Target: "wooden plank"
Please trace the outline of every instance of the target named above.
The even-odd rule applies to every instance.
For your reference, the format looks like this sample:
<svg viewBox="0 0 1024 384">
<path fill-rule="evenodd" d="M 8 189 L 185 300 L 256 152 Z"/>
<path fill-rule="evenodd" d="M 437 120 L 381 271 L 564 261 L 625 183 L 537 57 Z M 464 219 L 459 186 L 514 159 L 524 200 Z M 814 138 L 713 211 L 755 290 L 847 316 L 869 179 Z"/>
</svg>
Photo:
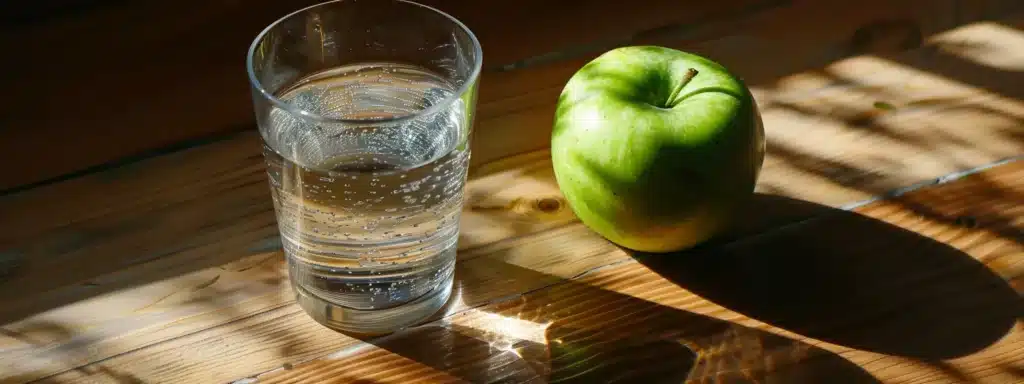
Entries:
<svg viewBox="0 0 1024 384">
<path fill-rule="evenodd" d="M 944 382 L 1011 383 L 1022 378 L 1012 369 L 1024 363 L 1024 336 L 1014 324 L 1024 310 L 1024 302 L 1004 278 L 1022 290 L 1024 245 L 1000 234 L 1009 229 L 1020 234 L 1024 208 L 1017 202 L 1024 189 L 1024 164 L 1016 163 L 945 185 L 930 188 L 861 208 L 860 214 L 800 203 L 812 218 L 757 236 L 724 241 L 678 255 L 637 257 L 640 262 L 599 269 L 583 277 L 453 315 L 438 322 L 258 377 L 260 383 L 433 382 L 454 378 L 470 382 L 553 380 L 584 373 L 569 382 L 589 382 L 614 377 L 629 382 L 701 382 L 886 382 Z M 547 282 L 546 269 L 523 267 L 495 259 L 489 267 L 502 273 Z M 976 220 L 966 227 L 956 221 L 968 215 Z M 684 346 L 698 351 L 694 364 Z M 781 203 L 763 195 L 763 205 Z"/>
<path fill-rule="evenodd" d="M 754 202 L 747 227 L 702 248 L 672 258 L 640 257 L 641 263 L 578 225 L 540 233 L 460 255 L 458 296 L 444 320 L 366 344 L 322 328 L 291 305 L 113 357 L 51 378 L 58 383 L 126 376 L 156 381 L 222 382 L 251 374 L 259 367 L 282 368 L 257 378 L 262 382 L 399 382 L 439 380 L 450 377 L 475 382 L 504 378 L 528 378 L 530 374 L 575 372 L 569 361 L 598 369 L 614 363 L 632 348 L 648 347 L 686 359 L 679 343 L 698 350 L 694 377 L 740 378 L 744 375 L 790 382 L 836 376 L 855 383 L 872 376 L 884 382 L 950 382 L 950 373 L 980 383 L 1013 382 L 1014 369 L 1024 364 L 1024 340 L 1013 325 L 1021 311 L 1019 291 L 1022 287 L 1024 245 L 1002 234 L 1007 228 L 1020 233 L 1024 207 L 1017 203 L 1024 192 L 1024 163 L 1015 162 L 955 181 L 863 207 L 858 214 L 779 196 L 762 195 Z M 686 365 L 659 366 L 648 360 L 651 371 L 674 374 Z M 647 371 L 613 371 L 618 375 L 643 374 Z M 592 356 L 611 345 L 610 355 Z M 443 353 L 426 349 L 431 345 L 445 348 Z M 515 346 L 518 357 L 508 355 Z M 231 372 L 250 372 L 231 377 Z"/>
<path fill-rule="evenodd" d="M 762 188 L 829 204 L 840 204 L 863 198 L 897 187 L 1021 153 L 1019 118 L 1024 115 L 1019 101 L 996 97 L 968 84 L 953 83 L 919 70 L 860 56 L 819 70 L 788 76 L 778 83 L 755 87 L 764 111 L 771 146 Z M 107 254 L 117 265 L 178 252 L 188 247 L 132 238 L 125 232 L 127 242 L 155 244 L 134 255 L 90 249 L 82 242 L 92 234 L 115 233 L 121 228 L 150 233 L 180 233 L 189 221 L 262 215 L 261 224 L 247 244 L 274 231 L 268 226 L 269 214 L 254 133 L 183 155 L 176 155 L 74 181 L 57 188 L 47 188 L 5 199 L 4 222 L 18 222 L 0 240 L 33 239 L 28 246 L 7 245 L 8 252 L 49 255 L 43 259 L 60 260 L 55 254 Z M 502 106 L 483 105 L 481 129 L 475 142 L 475 159 L 486 159 L 545 145 L 549 122 L 534 121 Z M 249 200 L 234 199 L 232 204 L 210 203 L 227 208 L 223 215 L 210 215 L 211 208 L 197 206 L 195 211 L 179 210 L 172 205 L 198 197 L 200 190 L 215 194 L 219 190 L 239 190 Z M 146 218 L 118 219 L 112 222 L 91 222 L 84 227 L 35 237 L 59 227 L 107 215 L 129 215 L 152 212 L 146 203 L 160 209 L 170 217 L 154 230 L 137 225 Z M 950 40 L 964 33 L 998 48 L 994 52 L 1020 52 L 1019 36 L 1003 34 L 986 40 L 985 29 L 970 27 L 939 37 Z M 723 57 L 738 64 L 762 42 L 725 39 L 717 46 Z M 852 85 L 848 77 L 871 72 L 874 77 Z M 87 268 L 75 271 L 78 283 L 93 277 Z M 873 106 L 878 99 L 898 108 L 879 110 Z M 752 31 L 770 30 L 779 26 L 776 20 Z M 533 137 L 531 146 L 518 145 L 515 140 Z M 1011 84 L 1020 79 L 1011 73 L 1002 79 Z M 54 282 L 36 279 L 34 289 Z M 800 56 L 797 51 L 781 51 L 783 57 Z M 865 129 L 865 117 L 874 118 L 870 131 Z M 977 129 L 959 129 L 963 123 L 971 123 Z M 513 137 L 499 132 L 498 123 Z M 513 76 L 508 83 L 524 83 Z M 204 258 L 212 266 L 220 260 Z M 61 198 L 72 193 L 76 199 Z M 908 56 L 930 55 L 926 52 Z"/>
<path fill-rule="evenodd" d="M 308 319 L 291 304 L 290 293 L 283 279 L 285 271 L 279 253 L 248 260 L 142 287 L 110 297 L 100 297 L 5 326 L 16 339 L 6 344 L 8 354 L 21 356 L 17 367 L 9 366 L 0 372 L 23 372 L 26 376 L 9 379 L 28 379 L 42 374 L 28 370 L 46 368 L 55 363 L 71 364 L 144 342 L 156 347 L 175 344 L 181 336 L 190 337 L 184 328 L 192 328 L 194 332 L 221 323 L 220 328 L 233 329 L 240 324 L 248 328 L 254 321 L 272 326 L 252 334 L 268 334 L 267 345 L 256 349 L 297 359 L 322 355 L 334 348 L 350 344 L 354 340 L 340 337 L 316 324 L 300 324 Z M 549 272 L 565 278 L 587 271 L 615 249 L 578 225 L 509 243 L 504 242 L 460 253 L 460 263 L 481 266 L 458 270 L 460 284 L 477 287 L 462 294 L 458 304 L 448 310 L 453 311 L 480 304 L 495 297 L 508 296 L 532 289 L 545 282 L 488 269 L 491 258 L 543 266 Z M 183 372 L 192 362 L 173 361 L 178 357 L 156 359 L 174 368 L 173 374 L 198 375 L 187 378 L 165 378 L 171 380 L 225 381 L 240 367 L 217 368 L 205 373 L 197 371 Z M 755 222 L 745 231 L 757 231 L 763 227 L 801 218 L 799 211 L 778 208 L 772 219 Z M 234 352 L 219 347 L 204 350 L 203 354 L 223 363 Z M 576 240 L 561 243 L 557 251 L 551 245 L 566 233 L 571 233 Z M 89 339 L 87 350 L 65 338 L 72 335 L 76 340 Z M 148 372 L 135 375 L 154 381 L 164 381 Z M 157 316 L 172 322 L 155 323 L 146 320 Z M 135 321 L 126 320 L 124 312 L 134 310 Z M 277 334 L 288 334 L 288 340 L 273 340 Z M 547 254 L 543 260 L 533 260 L 535 254 Z M 236 347 L 235 341 L 227 341 L 222 347 Z M 589 259 L 578 261 L 573 258 L 587 254 Z"/>
<path fill-rule="evenodd" d="M 698 23 L 704 20 L 724 18 L 747 10 L 782 5 L 786 2 L 766 0 L 735 0 L 715 4 L 683 3 L 664 0 L 642 0 L 627 8 L 612 0 L 582 0 L 550 3 L 539 0 L 524 0 L 513 3 L 496 3 L 484 8 L 468 0 L 421 0 L 416 2 L 434 7 L 457 18 L 473 30 L 484 46 L 495 49 L 488 54 L 490 65 L 497 67 L 531 57 L 598 40 L 613 39 L 656 28 L 683 23 Z M 267 25 L 291 12 L 322 2 L 318 0 L 303 0 L 284 3 L 262 0 L 244 5 L 232 2 L 210 3 L 191 0 L 174 6 L 166 4 L 104 0 L 62 0 L 65 4 L 55 4 L 51 1 L 20 5 L 8 17 L 32 20 L 31 24 L 12 27 L 10 31 L 20 33 L 26 45 L 55 38 L 73 32 L 82 34 L 71 37 L 79 41 L 105 41 L 120 47 L 155 41 L 185 43 L 180 23 L 188 22 L 199 28 L 190 33 L 208 34 L 222 46 L 248 47 L 253 37 Z M 124 23 L 133 27 L 147 36 L 124 36 L 111 26 Z M 230 29 L 245 29 L 229 36 L 215 35 Z M 44 54 L 68 58 L 69 51 Z M 138 20 L 150 16 L 146 23 Z M 604 28 L 587 28 L 600 24 Z M 180 28 L 163 28 L 176 25 Z"/>
<path fill-rule="evenodd" d="M 19 369 L 30 377 L 39 377 L 239 320 L 288 314 L 270 327 L 304 319 L 287 306 L 291 297 L 282 287 L 272 214 L 255 135 L 242 135 L 237 138 L 0 199 L 0 222 L 17 224 L 0 233 L 0 270 L 8 271 L 0 291 L 5 306 L 0 314 L 6 323 L 17 319 L 19 327 L 39 328 L 49 346 L 17 350 L 35 352 Z M 982 105 L 978 109 L 958 108 L 959 104 L 930 109 L 906 108 L 902 118 L 899 100 L 885 99 L 895 107 L 885 110 L 901 130 L 921 121 L 936 125 L 926 138 L 927 146 L 903 146 L 901 140 L 870 131 L 838 143 L 831 131 L 857 128 L 782 112 L 769 120 L 769 137 L 784 137 L 784 144 L 810 150 L 814 156 L 800 157 L 771 149 L 760 190 L 838 206 L 886 190 L 1021 153 L 1018 102 L 983 92 L 983 97 L 969 98 L 977 89 L 900 66 L 877 65 L 879 61 L 866 57 L 837 63 L 835 73 L 856 76 L 859 69 L 887 79 L 886 70 L 911 76 L 916 89 L 968 97 L 965 106 Z M 546 151 L 475 168 L 462 240 L 464 249 L 564 225 L 574 219 L 565 209 L 548 212 L 535 209 L 539 200 L 560 198 L 552 182 Z M 821 74 L 814 72 L 788 78 L 772 96 L 792 104 L 816 106 L 825 101 L 863 98 L 855 87 L 820 80 Z M 562 278 L 584 271 L 588 265 L 573 262 L 573 253 L 606 254 L 603 248 L 565 242 L 561 258 L 549 258 L 545 263 L 563 262 Z M 338 347 L 340 341 L 309 340 L 309 348 L 288 357 L 314 357 Z M 524 246 L 502 256 L 528 263 L 538 249 Z M 510 290 L 493 293 L 497 296 L 519 293 L 521 286 L 507 280 L 486 280 Z M 264 368 L 284 362 L 281 356 L 266 356 Z M 53 323 L 64 324 L 64 332 L 45 331 Z M 795 127 L 822 128 L 818 131 L 786 131 Z M 77 303 L 51 312 L 40 312 L 68 303 Z M 84 340 L 90 341 L 91 349 L 76 348 Z M 1006 35 L 988 44 L 1005 45 Z M 69 349 L 73 357 L 54 357 Z M 965 123 L 975 128 L 967 132 L 959 128 Z M 142 288 L 121 292 L 114 291 L 137 286 Z"/>
<path fill-rule="evenodd" d="M 4 61 L 4 72 L 19 74 L 5 80 L 5 91 L 10 95 L 0 111 L 0 125 L 7 127 L 0 141 L 0 161 L 26 164 L 11 169 L 0 182 L 0 190 L 47 179 L 190 139 L 254 128 L 250 94 L 243 67 L 245 51 L 257 33 L 280 16 L 320 1 L 194 1 L 97 3 L 94 10 L 81 10 L 72 15 L 0 31 L 0 43 L 11 52 L 33 52 L 19 60 Z M 612 0 L 560 1 L 528 0 L 481 5 L 472 0 L 433 0 L 423 2 L 440 8 L 461 19 L 478 34 L 485 51 L 487 64 L 496 66 L 587 41 L 622 36 L 665 25 L 721 18 L 753 6 L 762 6 L 779 0 L 732 0 L 728 2 L 680 2 L 672 0 L 645 0 L 627 8 Z M 40 156 L 50 152 L 61 156 Z"/>
<path fill-rule="evenodd" d="M 7 327 L 36 335 L 32 340 L 53 346 L 7 349 L 3 353 L 31 352 L 32 357 L 18 368 L 0 369 L 2 373 L 30 372 L 37 377 L 247 317 L 293 302 L 285 283 L 270 200 L 260 162 L 249 164 L 258 174 L 250 174 L 243 155 L 254 141 L 239 141 L 236 147 L 216 145 L 203 150 L 204 154 L 220 153 L 215 160 L 224 167 L 203 170 L 179 166 L 191 156 L 171 156 L 148 166 L 165 170 L 133 181 L 124 192 L 147 198 L 129 200 L 117 193 L 105 193 L 108 180 L 94 178 L 77 181 L 74 189 L 96 192 L 79 196 L 90 206 L 108 208 L 68 215 L 57 221 L 45 211 L 37 222 L 23 221 L 30 226 L 42 223 L 55 227 L 43 235 L 12 234 L 3 241 L 5 255 L 21 254 L 24 267 L 2 281 L 5 305 L 0 314 Z M 554 196 L 546 152 L 493 165 L 504 172 L 490 174 L 485 166 L 468 186 L 469 199 L 459 246 L 464 249 L 564 224 L 574 218 L 565 208 L 536 210 L 537 202 Z M 62 351 L 73 350 L 81 338 L 89 339 L 90 348 L 66 358 Z M 63 324 L 67 332 L 47 333 L 44 324 Z M 36 201 L 60 202 L 58 190 Z M 12 239 L 25 246 L 13 250 L 6 246 Z M 20 293 L 26 289 L 41 293 L 30 298 Z M 201 197 L 209 192 L 222 197 L 209 200 Z M 44 279 L 29 278 L 38 272 L 49 275 Z M 24 235 L 42 242 L 16 240 Z M 4 206 L 29 208 L 21 202 Z M 55 213 L 68 208 L 57 203 Z M 199 224 L 204 234 L 197 233 L 193 224 Z M 76 269 L 65 266 L 81 263 Z"/>
<path fill-rule="evenodd" d="M 247 3 L 228 2 L 150 3 L 102 3 L 95 11 L 83 11 L 45 23 L 25 25 L 0 34 L 0 42 L 14 51 L 33 51 L 32 60 L 5 61 L 8 72 L 21 74 L 8 80 L 9 94 L 20 96 L 4 104 L 0 125 L 22 128 L 6 130 L 0 144 L 1 159 L 26 164 L 12 169 L 0 183 L 1 190 L 41 181 L 188 140 L 253 128 L 249 93 L 237 58 L 260 28 L 286 12 L 312 1 Z M 925 36 L 977 18 L 1004 14 L 1024 6 L 1019 3 L 976 3 L 966 0 L 939 2 L 932 0 L 873 1 L 869 3 L 794 1 L 779 6 L 780 0 L 732 0 L 728 2 L 685 2 L 650 0 L 626 8 L 611 0 L 554 3 L 532 0 L 479 7 L 467 0 L 437 0 L 429 2 L 465 20 L 482 37 L 489 68 L 558 51 L 552 58 L 577 55 L 591 57 L 609 46 L 655 41 L 714 55 L 718 52 L 692 42 L 725 36 L 753 40 L 772 57 L 772 65 L 744 59 L 726 62 L 752 80 L 762 81 L 797 72 L 794 63 L 810 69 L 848 53 L 849 40 L 862 27 L 881 24 L 884 36 L 891 19 Z M 541 73 L 531 71 L 514 81 L 505 81 L 506 75 L 484 74 L 481 101 L 501 100 L 499 109 L 519 109 L 518 119 L 534 123 L 547 123 L 550 106 L 524 114 L 526 106 L 551 102 L 561 83 L 582 63 L 579 59 Z M 512 139 L 519 152 L 536 148 L 537 140 Z M 514 92 L 509 100 L 507 90 L 525 85 L 542 85 L 527 92 Z M 507 136 L 508 123 L 494 122 L 496 130 Z M 57 50 L 31 50 L 41 46 L 62 46 Z M 43 150 L 63 156 L 38 157 Z M 606 44 L 578 46 L 586 41 Z M 779 47 L 789 50 L 788 54 L 778 54 Z M 201 56 L 204 67 L 194 65 Z M 679 45 L 680 36 L 689 43 Z M 487 123 L 480 130 L 492 130 Z"/>
<path fill-rule="evenodd" d="M 743 77 L 758 97 L 769 138 L 809 134 L 833 137 L 843 136 L 855 141 L 869 134 L 889 143 L 862 146 L 880 151 L 863 157 L 885 157 L 893 151 L 929 151 L 932 145 L 929 131 L 951 124 L 951 120 L 931 120 L 933 110 L 958 111 L 959 118 L 983 118 L 1012 131 L 1023 115 L 1020 100 L 1024 98 L 1024 80 L 1015 74 L 1023 60 L 1018 53 L 1024 48 L 1020 30 L 1024 25 L 1020 17 L 1008 18 L 1001 30 L 985 23 L 971 24 L 932 36 L 923 48 L 904 53 L 895 53 L 905 47 L 923 43 L 921 39 L 942 27 L 938 13 L 919 13 L 932 7 L 925 3 L 899 3 L 911 9 L 893 9 L 886 5 L 857 5 L 840 11 L 825 2 L 798 8 L 774 10 L 740 23 L 709 27 L 705 34 L 714 35 L 716 28 L 730 28 L 733 32 L 721 37 L 689 40 L 672 37 L 651 37 L 637 41 L 675 47 L 702 54 L 722 63 Z M 489 135 L 475 147 L 486 155 L 542 149 L 549 145 L 549 130 L 522 130 L 522 126 L 549 127 L 555 101 L 564 83 L 587 60 L 581 59 L 555 63 L 524 71 L 503 74 L 495 93 L 520 96 L 484 105 L 504 113 L 501 117 L 489 118 L 485 109 L 479 125 Z M 771 145 L 781 153 L 795 149 L 816 156 L 831 157 L 836 148 L 789 148 L 786 142 Z M 965 140 L 1000 141 L 1009 146 L 997 157 L 1020 152 L 1004 134 Z M 835 164 L 862 168 L 862 178 L 871 178 L 876 164 Z M 796 97 L 809 105 L 794 106 L 783 100 Z M 884 105 L 899 105 L 904 107 L 890 110 L 874 107 L 879 100 Z M 958 160 L 944 159 L 930 162 L 937 165 L 954 163 Z M 992 70 L 989 63 L 1003 63 L 1003 70 Z M 984 46 L 984 50 L 957 49 L 963 46 Z M 826 17 L 834 12 L 845 15 L 840 20 Z M 913 178 L 913 167 L 907 167 L 907 176 Z M 839 147 L 848 141 L 834 140 Z M 771 60 L 751 60 L 762 56 Z M 958 128 L 955 135 L 966 134 Z M 891 18 L 899 22 L 886 23 Z"/>
</svg>

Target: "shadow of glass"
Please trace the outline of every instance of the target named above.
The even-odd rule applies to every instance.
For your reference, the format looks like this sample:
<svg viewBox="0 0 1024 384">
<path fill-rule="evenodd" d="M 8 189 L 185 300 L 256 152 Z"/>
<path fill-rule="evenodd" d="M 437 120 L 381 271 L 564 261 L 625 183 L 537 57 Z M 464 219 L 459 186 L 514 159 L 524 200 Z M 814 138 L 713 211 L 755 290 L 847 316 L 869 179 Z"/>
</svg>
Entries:
<svg viewBox="0 0 1024 384">
<path fill-rule="evenodd" d="M 860 367 L 829 351 L 770 333 L 674 308 L 613 291 L 570 280 L 563 280 L 555 284 L 513 299 L 508 299 L 454 314 L 444 320 L 381 338 L 364 340 L 399 356 L 388 360 L 375 355 L 372 361 L 363 353 L 336 360 L 314 362 L 311 370 L 329 370 L 322 363 L 338 367 L 356 364 L 371 364 L 389 368 L 388 376 L 414 370 L 423 364 L 442 374 L 477 383 L 502 382 L 550 382 L 573 383 L 615 382 L 676 383 L 690 380 L 716 382 L 759 383 L 875 383 L 879 382 Z M 495 260 L 491 267 L 500 273 L 528 277 L 537 281 L 549 281 L 557 278 L 543 273 Z M 461 291 L 456 300 L 475 302 L 472 291 Z M 379 372 L 365 367 L 364 372 Z M 400 368 L 405 360 L 409 368 Z M 678 290 L 667 295 L 683 294 Z"/>
<path fill-rule="evenodd" d="M 976 352 L 994 343 L 1009 331 L 1023 312 L 1021 297 L 1004 281 L 985 266 L 957 249 L 910 231 L 855 213 L 782 197 L 757 194 L 752 202 L 757 206 L 787 206 L 814 216 L 753 237 L 716 239 L 690 250 L 673 254 L 632 254 L 639 262 L 680 286 L 707 299 L 761 321 L 810 337 L 840 345 L 887 354 L 930 360 L 960 357 Z"/>
<path fill-rule="evenodd" d="M 510 337 L 455 324 L 446 324 L 418 328 L 398 339 L 377 344 L 389 351 L 467 381 L 475 383 L 505 382 L 510 383 L 534 382 L 567 383 L 620 382 L 684 382 L 694 366 L 696 355 L 692 350 L 674 340 L 622 339 L 611 339 L 603 337 L 601 332 L 552 326 L 547 329 L 548 342 L 542 343 Z"/>
<path fill-rule="evenodd" d="M 661 382 L 683 382 L 694 368 L 697 357 L 697 353 L 675 340 L 669 338 L 649 337 L 609 337 L 600 330 L 567 328 L 555 326 L 547 328 L 546 336 L 549 341 L 548 349 L 551 368 L 549 382 L 577 382 L 582 383 L 605 382 L 636 382 L 640 383 Z"/>
</svg>

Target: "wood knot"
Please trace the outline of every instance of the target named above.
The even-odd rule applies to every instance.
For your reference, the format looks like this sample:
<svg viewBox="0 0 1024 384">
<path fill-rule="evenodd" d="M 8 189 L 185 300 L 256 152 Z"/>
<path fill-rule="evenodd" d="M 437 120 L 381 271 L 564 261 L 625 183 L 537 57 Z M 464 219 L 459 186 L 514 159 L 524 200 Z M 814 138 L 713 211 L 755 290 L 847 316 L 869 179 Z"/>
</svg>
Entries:
<svg viewBox="0 0 1024 384">
<path fill-rule="evenodd" d="M 978 227 L 977 221 L 974 217 L 968 216 L 960 216 L 955 219 L 955 224 L 963 227 L 973 229 Z"/>
<path fill-rule="evenodd" d="M 546 213 L 553 213 L 559 211 L 562 207 L 562 203 L 560 199 L 556 198 L 543 198 L 535 201 L 535 207 L 540 211 Z"/>
</svg>

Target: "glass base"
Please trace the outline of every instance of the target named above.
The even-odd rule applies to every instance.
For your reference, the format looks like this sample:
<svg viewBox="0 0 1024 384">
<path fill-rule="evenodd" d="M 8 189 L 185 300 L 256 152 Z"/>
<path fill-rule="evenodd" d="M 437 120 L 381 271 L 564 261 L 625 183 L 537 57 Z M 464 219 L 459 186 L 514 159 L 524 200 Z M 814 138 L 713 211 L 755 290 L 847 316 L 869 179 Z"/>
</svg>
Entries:
<svg viewBox="0 0 1024 384">
<path fill-rule="evenodd" d="M 291 285 L 296 294 L 296 300 L 309 316 L 326 327 L 343 332 L 371 336 L 391 333 L 416 324 L 436 313 L 446 304 L 451 294 L 453 279 L 449 278 L 434 290 L 415 300 L 399 306 L 386 309 L 372 310 L 362 310 L 341 306 L 327 301 L 302 288 L 296 284 Z"/>
</svg>

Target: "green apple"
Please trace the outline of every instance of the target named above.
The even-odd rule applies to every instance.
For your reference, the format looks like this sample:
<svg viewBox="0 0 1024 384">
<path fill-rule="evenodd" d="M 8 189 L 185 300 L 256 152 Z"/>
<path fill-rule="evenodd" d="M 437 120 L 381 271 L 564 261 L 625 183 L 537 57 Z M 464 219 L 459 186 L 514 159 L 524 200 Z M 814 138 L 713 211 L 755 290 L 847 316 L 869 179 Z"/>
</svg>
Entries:
<svg viewBox="0 0 1024 384">
<path fill-rule="evenodd" d="M 558 100 L 551 142 L 551 154 L 557 183 L 572 210 L 585 225 L 613 243 L 632 250 L 658 253 L 682 250 L 698 244 L 717 234 L 735 218 L 738 210 L 752 195 L 764 159 L 764 132 L 757 106 L 748 88 L 722 65 L 700 56 L 668 48 L 653 46 L 629 46 L 608 51 L 579 69 L 565 86 Z"/>
</svg>

